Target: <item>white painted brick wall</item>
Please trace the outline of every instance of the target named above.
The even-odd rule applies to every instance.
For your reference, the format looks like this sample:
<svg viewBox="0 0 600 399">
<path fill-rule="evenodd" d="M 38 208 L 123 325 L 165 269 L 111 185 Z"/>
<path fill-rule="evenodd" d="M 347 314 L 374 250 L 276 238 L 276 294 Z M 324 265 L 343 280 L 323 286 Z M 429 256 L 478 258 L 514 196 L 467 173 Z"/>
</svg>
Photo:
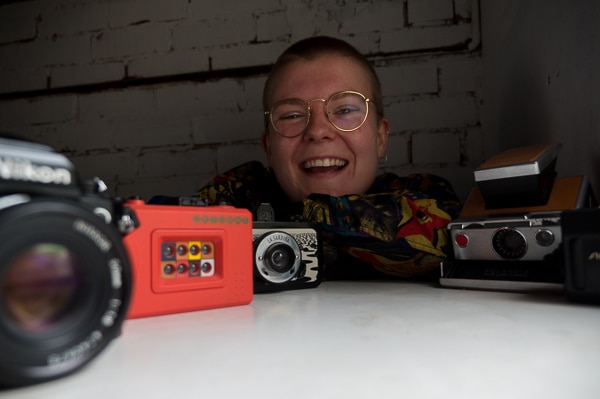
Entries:
<svg viewBox="0 0 600 399">
<path fill-rule="evenodd" d="M 192 49 L 191 50 L 147 55 L 143 57 L 139 57 L 128 62 L 127 67 L 127 75 L 131 78 L 150 78 L 163 76 L 171 74 L 177 75 L 182 74 L 189 74 L 201 71 L 207 71 L 209 68 L 209 59 L 207 55 Z"/>
<path fill-rule="evenodd" d="M 171 47 L 171 28 L 169 24 L 163 23 L 144 24 L 114 29 L 97 33 L 92 36 L 91 47 L 91 54 L 94 61 L 125 59 L 141 55 L 167 52 Z"/>
<path fill-rule="evenodd" d="M 259 139 L 264 126 L 261 98 L 267 68 L 290 43 L 310 35 L 326 34 L 346 39 L 371 58 L 383 82 L 385 111 L 392 124 L 387 161 L 380 169 L 397 173 L 430 172 L 449 178 L 463 197 L 472 183 L 472 169 L 483 159 L 483 139 L 481 125 L 481 54 L 478 46 L 478 0 L 344 0 L 320 0 L 306 3 L 293 0 L 263 0 L 259 2 L 240 0 L 119 0 L 34 0 L 0 5 L 0 130 L 17 133 L 52 146 L 70 156 L 83 177 L 101 176 L 109 185 L 112 194 L 121 196 L 188 195 L 217 173 L 250 159 L 266 160 Z"/>
<path fill-rule="evenodd" d="M 430 94 L 439 92 L 438 79 L 438 69 L 436 65 L 429 62 L 416 64 L 393 66 L 378 69 L 378 73 L 383 89 L 384 95 L 392 97 L 397 96 L 416 94 Z"/>
<path fill-rule="evenodd" d="M 153 1 L 137 0 L 120 0 L 114 1 L 106 2 L 108 13 L 108 21 L 107 25 L 110 27 L 122 27 L 149 22 L 160 22 L 185 20 L 187 16 L 189 3 L 188 0 Z"/>
<path fill-rule="evenodd" d="M 49 74 L 51 82 L 51 86 L 57 88 L 87 84 L 94 82 L 117 81 L 125 78 L 125 71 L 121 62 L 110 62 L 99 64 L 71 65 L 64 66 L 60 65 L 52 67 Z"/>
<path fill-rule="evenodd" d="M 449 128 L 457 128 L 477 125 L 479 122 L 479 112 L 475 98 L 466 97 L 444 98 L 435 97 L 426 98 L 400 102 L 389 105 L 387 113 L 392 124 L 392 130 L 396 130 L 395 125 L 403 130 L 425 130 Z"/>
<path fill-rule="evenodd" d="M 40 13 L 40 21 L 38 25 L 39 36 L 48 38 L 57 37 L 64 37 L 71 35 L 100 30 L 107 27 L 108 6 L 111 2 L 69 1 L 57 1 L 53 2 L 48 1 L 39 3 L 42 7 L 37 9 Z"/>
<path fill-rule="evenodd" d="M 413 163 L 418 164 L 456 164 L 460 162 L 460 134 L 449 132 L 437 132 L 435 133 L 423 133 L 414 135 L 412 145 L 413 155 Z"/>
<path fill-rule="evenodd" d="M 409 152 L 410 146 L 410 135 L 406 134 L 401 135 L 393 135 L 388 138 L 387 149 L 387 159 L 383 167 L 387 169 L 401 168 L 410 163 L 410 156 Z"/>
<path fill-rule="evenodd" d="M 408 0 L 408 20 L 409 24 L 418 26 L 429 25 L 439 25 L 454 18 L 454 1 L 450 0 Z"/>
<path fill-rule="evenodd" d="M 38 11 L 25 3 L 12 3 L 0 7 L 0 44 L 16 42 L 27 40 L 31 40 L 35 38 L 37 29 L 37 19 Z"/>
<path fill-rule="evenodd" d="M 440 62 L 440 85 L 443 89 L 444 93 L 455 93 L 476 92 L 481 89 L 482 77 L 481 64 L 475 60 L 468 58 L 462 58 L 456 59 L 449 58 Z"/>
<path fill-rule="evenodd" d="M 399 1 L 391 1 L 387 2 L 378 2 L 376 7 L 368 2 L 357 3 L 355 7 L 350 7 L 342 8 L 341 13 L 341 26 L 340 33 L 345 34 L 368 34 L 372 32 L 383 31 L 392 31 L 398 29 L 401 25 L 404 18 L 404 9 L 403 2 Z"/>
</svg>

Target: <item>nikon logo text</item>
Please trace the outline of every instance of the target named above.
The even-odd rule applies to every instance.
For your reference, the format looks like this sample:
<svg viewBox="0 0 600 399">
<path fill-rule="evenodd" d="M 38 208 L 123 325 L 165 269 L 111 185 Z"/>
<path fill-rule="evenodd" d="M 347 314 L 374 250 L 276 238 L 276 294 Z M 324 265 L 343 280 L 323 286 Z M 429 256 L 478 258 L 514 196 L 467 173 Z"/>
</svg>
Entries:
<svg viewBox="0 0 600 399">
<path fill-rule="evenodd" d="M 45 165 L 38 165 L 34 164 L 28 160 L 9 157 L 0 157 L 0 178 L 7 180 L 14 180 L 48 184 L 56 184 L 67 185 L 71 184 L 72 178 L 71 172 L 67 169 L 58 167 L 53 167 Z"/>
<path fill-rule="evenodd" d="M 600 252 L 593 252 L 588 256 L 588 260 L 591 260 L 600 261 Z"/>
</svg>

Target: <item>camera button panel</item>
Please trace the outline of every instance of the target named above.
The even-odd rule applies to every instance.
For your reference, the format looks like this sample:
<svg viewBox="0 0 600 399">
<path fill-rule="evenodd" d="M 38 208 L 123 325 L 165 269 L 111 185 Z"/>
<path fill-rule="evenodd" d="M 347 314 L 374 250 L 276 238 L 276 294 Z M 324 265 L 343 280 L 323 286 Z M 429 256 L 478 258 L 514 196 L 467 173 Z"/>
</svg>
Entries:
<svg viewBox="0 0 600 399">
<path fill-rule="evenodd" d="M 550 254 L 557 249 L 562 240 L 560 220 L 556 214 L 545 214 L 541 215 L 533 214 L 528 215 L 499 217 L 484 219 L 477 218 L 463 219 L 457 219 L 449 224 L 455 259 L 460 260 L 498 260 L 541 261 L 545 256 Z"/>
<path fill-rule="evenodd" d="M 161 270 L 161 278 L 166 279 L 209 277 L 214 276 L 215 270 L 215 260 L 214 256 L 215 248 L 215 243 L 209 240 L 203 241 L 193 240 L 195 241 L 162 241 L 160 247 L 160 252 L 161 260 L 160 264 Z"/>
</svg>

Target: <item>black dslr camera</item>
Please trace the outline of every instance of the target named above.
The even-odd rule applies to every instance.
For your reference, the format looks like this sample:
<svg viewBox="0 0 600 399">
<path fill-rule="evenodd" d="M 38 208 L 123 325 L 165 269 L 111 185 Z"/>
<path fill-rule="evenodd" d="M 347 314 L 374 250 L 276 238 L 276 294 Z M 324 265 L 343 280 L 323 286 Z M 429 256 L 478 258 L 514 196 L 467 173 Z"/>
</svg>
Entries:
<svg viewBox="0 0 600 399">
<path fill-rule="evenodd" d="M 131 269 L 118 224 L 124 232 L 131 226 L 121 214 L 118 202 L 102 195 L 103 183 L 97 179 L 84 183 L 79 181 L 72 163 L 64 156 L 43 145 L 2 136 L 0 142 L 0 273 L 0 387 L 32 384 L 61 377 L 77 370 L 98 355 L 119 333 L 128 308 L 131 292 Z"/>
<path fill-rule="evenodd" d="M 273 208 L 268 204 L 261 204 L 256 213 L 252 231 L 254 275 L 254 293 L 310 288 L 317 287 L 321 283 L 323 266 L 321 237 L 318 227 L 313 224 L 304 222 L 276 222 Z"/>
</svg>

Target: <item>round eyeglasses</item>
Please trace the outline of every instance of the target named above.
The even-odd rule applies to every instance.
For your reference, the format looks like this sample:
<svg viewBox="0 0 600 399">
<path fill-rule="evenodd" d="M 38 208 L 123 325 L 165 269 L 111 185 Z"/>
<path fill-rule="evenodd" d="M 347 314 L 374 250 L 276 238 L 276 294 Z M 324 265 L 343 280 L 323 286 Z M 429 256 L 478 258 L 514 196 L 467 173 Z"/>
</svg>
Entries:
<svg viewBox="0 0 600 399">
<path fill-rule="evenodd" d="M 359 129 L 364 123 L 368 116 L 370 100 L 360 93 L 355 91 L 343 91 L 332 94 L 328 99 L 315 99 L 308 101 L 295 98 L 281 100 L 274 105 L 270 111 L 265 111 L 265 115 L 268 115 L 272 126 L 275 132 L 285 137 L 292 138 L 301 135 L 305 130 L 309 123 L 311 112 L 311 104 L 315 101 L 320 101 L 324 103 L 325 107 L 325 114 L 328 121 L 337 129 L 343 132 L 350 132 Z"/>
</svg>

